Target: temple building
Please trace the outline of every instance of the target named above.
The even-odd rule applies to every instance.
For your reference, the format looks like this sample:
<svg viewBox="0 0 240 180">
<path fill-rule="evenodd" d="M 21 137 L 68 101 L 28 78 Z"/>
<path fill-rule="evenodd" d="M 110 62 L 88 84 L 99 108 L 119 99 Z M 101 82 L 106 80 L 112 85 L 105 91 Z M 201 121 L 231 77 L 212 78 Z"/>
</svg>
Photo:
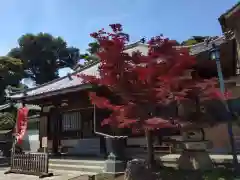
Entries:
<svg viewBox="0 0 240 180">
<path fill-rule="evenodd" d="M 45 147 L 48 147 L 49 152 L 53 154 L 58 154 L 81 155 L 105 157 L 109 152 L 105 136 L 120 137 L 123 133 L 119 133 L 114 132 L 108 127 L 101 127 L 99 122 L 109 115 L 109 112 L 98 109 L 92 105 L 88 97 L 88 92 L 93 89 L 101 94 L 112 96 L 107 89 L 102 88 L 83 83 L 81 78 L 74 76 L 78 73 L 89 75 L 98 75 L 99 62 L 95 62 L 83 68 L 76 67 L 75 72 L 68 75 L 30 89 L 10 95 L 9 98 L 14 102 L 39 105 L 41 109 L 39 131 L 39 152 Z M 234 22 L 240 24 L 235 18 L 230 22 L 223 25 L 223 30 L 227 29 L 223 36 L 214 38 L 207 44 L 204 42 L 188 47 L 192 55 L 197 57 L 197 64 L 196 69 L 202 76 L 211 77 L 217 75 L 216 65 L 214 61 L 209 67 L 204 66 L 206 61 L 211 61 L 209 57 L 209 52 L 212 42 L 220 48 L 222 68 L 225 80 L 226 87 L 232 91 L 234 98 L 238 100 L 240 95 L 239 82 L 238 83 L 240 53 L 239 49 L 240 38 L 239 40 L 240 29 L 234 26 Z M 224 124 L 213 128 L 209 128 L 205 129 L 206 137 L 213 142 L 213 147 L 210 151 L 219 152 L 230 152 L 226 125 Z M 141 42 L 137 42 L 127 46 L 125 51 L 130 54 L 137 50 L 145 54 L 148 52 L 148 46 Z M 144 137 L 134 137 L 130 135 L 126 140 L 126 149 L 133 145 L 145 144 Z M 228 11 L 225 22 L 229 22 L 231 18 Z M 240 105 L 235 102 L 235 111 L 240 110 Z M 218 134 L 221 130 L 221 138 L 219 141 Z M 239 128 L 235 128 L 237 132 L 240 132 Z M 239 5 L 235 8 L 239 9 Z"/>
</svg>

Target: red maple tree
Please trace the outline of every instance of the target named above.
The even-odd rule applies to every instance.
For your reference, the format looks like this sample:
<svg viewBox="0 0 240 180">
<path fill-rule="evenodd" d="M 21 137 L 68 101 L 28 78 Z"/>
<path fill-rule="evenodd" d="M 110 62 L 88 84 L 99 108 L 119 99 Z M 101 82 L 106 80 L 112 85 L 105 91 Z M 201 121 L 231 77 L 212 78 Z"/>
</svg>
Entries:
<svg viewBox="0 0 240 180">
<path fill-rule="evenodd" d="M 90 34 L 99 43 L 100 47 L 98 54 L 100 62 L 98 76 L 90 76 L 82 74 L 80 76 L 84 79 L 85 83 L 89 83 L 107 87 L 112 92 L 120 97 L 121 101 L 116 104 L 108 97 L 100 97 L 94 92 L 90 92 L 90 99 L 97 107 L 111 110 L 112 112 L 109 118 L 103 120 L 102 124 L 109 124 L 121 128 L 125 127 L 130 128 L 134 131 L 144 130 L 148 134 L 154 129 L 169 127 L 177 127 L 175 122 L 188 121 L 192 121 L 197 123 L 199 119 L 188 119 L 177 116 L 172 116 L 167 117 L 161 110 L 174 104 L 181 104 L 182 101 L 190 100 L 191 101 L 203 101 L 207 99 L 220 98 L 221 94 L 216 87 L 216 80 L 203 79 L 197 75 L 193 68 L 196 63 L 196 59 L 189 54 L 189 49 L 182 47 L 178 49 L 176 41 L 161 36 L 157 36 L 151 39 L 148 43 L 148 54 L 145 55 L 138 51 L 131 54 L 125 52 L 125 48 L 129 40 L 129 36 L 123 32 L 121 24 L 113 24 L 109 26 L 113 29 L 110 33 L 103 30 Z"/>
</svg>

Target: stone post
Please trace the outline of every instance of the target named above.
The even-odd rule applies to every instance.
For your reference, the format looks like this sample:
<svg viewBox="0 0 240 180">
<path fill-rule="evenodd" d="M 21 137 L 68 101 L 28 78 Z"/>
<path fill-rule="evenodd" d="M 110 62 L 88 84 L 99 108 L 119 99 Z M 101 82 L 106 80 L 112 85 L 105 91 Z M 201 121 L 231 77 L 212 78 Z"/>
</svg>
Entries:
<svg viewBox="0 0 240 180">
<path fill-rule="evenodd" d="M 204 138 L 199 136 L 199 132 L 195 130 L 192 131 L 184 132 L 182 141 L 180 142 L 183 148 L 183 152 L 181 153 L 180 157 L 177 162 L 178 166 L 179 169 L 186 170 L 209 170 L 213 169 L 213 164 L 208 152 L 207 153 L 207 149 L 211 148 L 211 142 L 204 140 Z"/>
<path fill-rule="evenodd" d="M 114 174 L 123 173 L 125 169 L 126 164 L 124 154 L 125 149 L 124 140 L 126 139 L 119 138 L 121 139 L 117 138 L 105 137 L 107 149 L 108 156 L 106 161 L 105 162 L 105 173 L 109 173 Z"/>
</svg>

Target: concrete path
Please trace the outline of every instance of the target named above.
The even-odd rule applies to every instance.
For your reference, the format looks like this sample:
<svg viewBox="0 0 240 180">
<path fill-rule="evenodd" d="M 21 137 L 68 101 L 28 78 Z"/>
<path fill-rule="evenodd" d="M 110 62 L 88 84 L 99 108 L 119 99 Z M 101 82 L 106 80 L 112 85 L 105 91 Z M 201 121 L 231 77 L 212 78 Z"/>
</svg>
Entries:
<svg viewBox="0 0 240 180">
<path fill-rule="evenodd" d="M 39 180 L 39 177 L 35 176 L 28 175 L 14 174 L 9 174 L 5 175 L 4 173 L 4 171 L 5 173 L 8 168 L 1 168 L 0 171 L 0 180 Z M 82 174 L 77 173 L 59 172 L 55 172 L 54 176 L 46 178 L 43 179 L 46 180 L 68 180 L 79 176 Z"/>
<path fill-rule="evenodd" d="M 7 168 L 0 168 L 0 180 L 38 180 L 40 179 L 36 176 L 27 175 L 15 174 L 9 174 L 5 175 L 4 172 L 5 172 L 9 169 Z M 77 173 L 78 172 L 60 171 L 56 171 L 53 173 L 55 173 L 53 177 L 45 178 L 43 179 L 46 180 L 68 180 L 77 177 L 81 175 L 81 172 Z M 215 161 L 227 161 L 231 162 L 232 158 L 232 155 L 210 155 L 211 159 L 212 159 Z M 175 161 L 181 156 L 178 154 L 168 154 L 170 155 L 165 155 L 161 157 L 162 160 L 169 161 Z M 240 163 L 240 155 L 238 155 L 238 159 Z"/>
</svg>

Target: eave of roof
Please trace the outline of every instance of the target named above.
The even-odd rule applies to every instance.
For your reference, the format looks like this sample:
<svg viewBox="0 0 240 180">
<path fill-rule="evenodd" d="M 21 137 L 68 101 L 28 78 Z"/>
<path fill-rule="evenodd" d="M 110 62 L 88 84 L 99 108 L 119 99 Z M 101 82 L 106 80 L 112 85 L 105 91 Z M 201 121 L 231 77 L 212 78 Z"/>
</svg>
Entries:
<svg viewBox="0 0 240 180">
<path fill-rule="evenodd" d="M 12 106 L 13 106 L 18 109 L 18 108 L 22 107 L 22 104 L 21 103 L 17 103 L 13 105 L 14 104 L 9 103 L 5 103 L 7 104 L 0 105 L 0 111 L 10 108 Z M 37 105 L 27 104 L 26 103 L 26 108 L 27 106 L 29 110 L 33 110 L 40 111 L 41 109 L 41 107 Z"/>
<path fill-rule="evenodd" d="M 225 12 L 225 13 L 220 16 L 220 18 L 224 16 L 224 17 L 229 18 L 230 17 L 235 13 L 240 10 L 240 2 L 237 3 L 232 7 Z"/>
<path fill-rule="evenodd" d="M 84 84 L 82 83 L 82 79 L 76 76 L 79 73 L 83 73 L 87 75 L 95 75 L 97 71 L 98 67 L 98 62 L 94 62 L 78 71 L 72 73 L 68 75 L 54 80 L 44 84 L 37 86 L 36 87 L 27 89 L 25 92 L 21 92 L 15 93 L 7 97 L 13 100 L 18 100 L 25 99 L 26 101 L 31 100 L 38 99 L 44 97 L 53 96 L 58 94 L 71 92 L 80 90 L 85 89 L 92 88 L 92 85 L 88 84 Z"/>
<path fill-rule="evenodd" d="M 80 90 L 92 88 L 92 85 L 88 84 L 83 84 L 82 79 L 76 76 L 76 75 L 80 73 L 88 75 L 92 75 L 97 76 L 98 72 L 99 62 L 97 61 L 75 72 L 63 77 L 59 78 L 47 83 L 38 86 L 33 88 L 28 89 L 24 92 L 21 92 L 13 94 L 8 97 L 11 99 L 20 100 L 24 98 L 27 101 L 44 98 L 44 97 L 48 97 L 60 94 L 63 94 L 71 92 L 80 91 Z M 220 45 L 225 42 L 225 37 L 223 36 L 211 41 L 207 46 L 204 42 L 191 46 L 179 46 L 175 48 L 182 48 L 180 47 L 189 48 L 190 50 L 190 54 L 192 55 L 196 55 L 202 52 L 210 50 L 211 46 L 211 43 L 215 43 L 216 45 Z M 144 43 L 137 42 L 126 47 L 126 50 L 129 49 L 137 47 L 142 47 L 146 48 L 149 46 L 146 44 L 142 44 Z"/>
<path fill-rule="evenodd" d="M 229 23 L 229 19 L 233 18 L 231 17 L 237 17 L 235 16 L 234 16 L 237 12 L 240 13 L 240 2 L 237 3 L 232 7 L 229 9 L 218 18 L 219 23 L 220 22 L 222 29 L 223 33 L 224 32 L 231 30 L 232 30 L 231 24 L 230 26 Z"/>
<path fill-rule="evenodd" d="M 10 108 L 12 106 L 11 103 L 6 103 L 8 104 L 4 104 L 0 105 L 0 111 Z"/>
</svg>

